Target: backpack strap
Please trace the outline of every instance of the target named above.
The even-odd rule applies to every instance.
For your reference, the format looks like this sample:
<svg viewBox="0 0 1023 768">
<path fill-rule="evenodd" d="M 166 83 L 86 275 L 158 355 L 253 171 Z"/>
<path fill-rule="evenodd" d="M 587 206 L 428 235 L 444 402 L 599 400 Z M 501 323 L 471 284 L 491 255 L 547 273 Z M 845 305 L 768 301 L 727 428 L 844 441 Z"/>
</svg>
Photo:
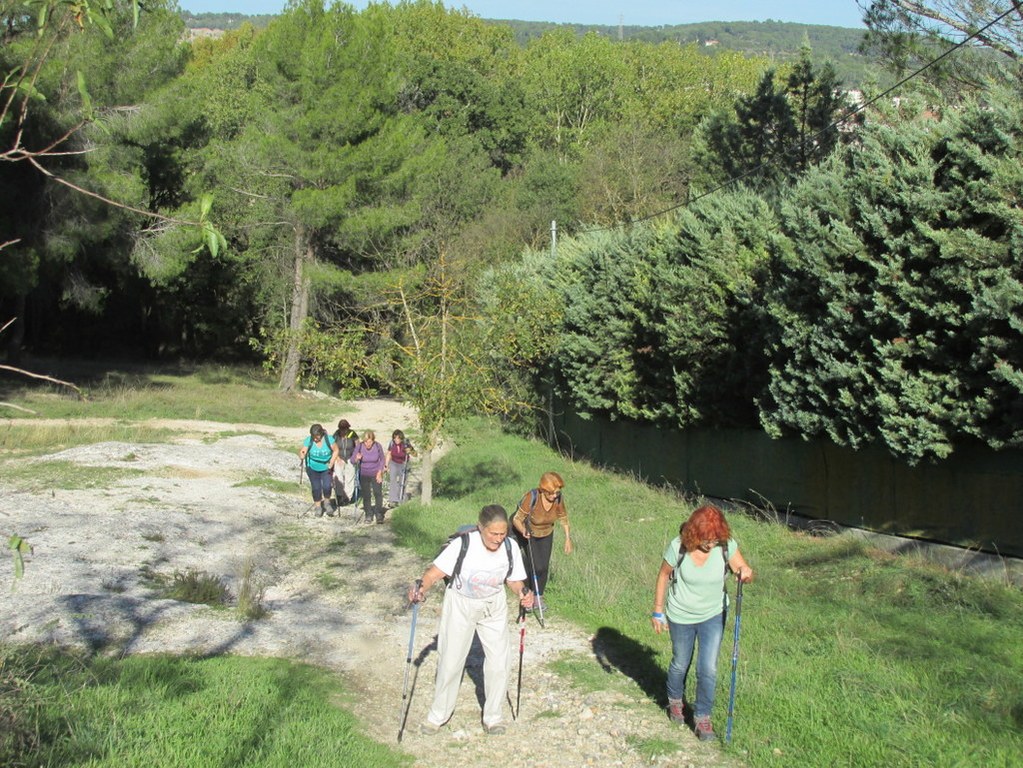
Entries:
<svg viewBox="0 0 1023 768">
<path fill-rule="evenodd" d="M 669 581 L 669 588 L 673 590 L 678 579 L 678 573 L 686 554 L 686 551 L 682 545 L 681 538 L 680 539 L 679 554 L 675 565 L 671 573 Z"/>
<path fill-rule="evenodd" d="M 513 558 L 511 546 L 511 538 L 506 536 L 504 540 L 505 549 L 508 560 L 508 570 L 505 579 L 506 583 L 512 574 L 513 566 Z"/>
<path fill-rule="evenodd" d="M 538 499 L 538 489 L 534 488 L 524 495 L 522 501 L 525 501 L 526 497 L 530 496 L 530 502 L 525 522 L 525 526 L 527 534 L 531 535 L 531 516 L 535 509 Z M 520 501 L 520 506 L 523 504 Z"/>
<path fill-rule="evenodd" d="M 447 588 L 451 588 L 452 585 L 461 586 L 460 571 L 468 549 L 470 531 L 466 531 L 458 534 L 460 541 L 460 549 L 452 573 L 449 578 Z"/>
<path fill-rule="evenodd" d="M 679 555 L 676 563 L 672 571 L 669 582 L 669 588 L 675 588 L 677 581 L 677 575 L 687 553 L 683 547 L 680 539 Z M 724 572 L 723 589 L 727 595 L 727 578 L 730 567 L 728 562 L 727 547 L 727 541 L 724 546 L 720 546 L 724 563 Z"/>
</svg>

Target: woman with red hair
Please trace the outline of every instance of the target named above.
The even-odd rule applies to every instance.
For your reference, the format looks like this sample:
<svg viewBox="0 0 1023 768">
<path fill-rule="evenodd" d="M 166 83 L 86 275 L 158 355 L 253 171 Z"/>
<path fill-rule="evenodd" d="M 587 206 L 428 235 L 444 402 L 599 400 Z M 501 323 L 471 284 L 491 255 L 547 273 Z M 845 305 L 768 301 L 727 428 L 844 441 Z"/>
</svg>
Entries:
<svg viewBox="0 0 1023 768">
<path fill-rule="evenodd" d="M 708 504 L 696 509 L 665 549 L 655 585 L 654 605 L 651 621 L 654 631 L 660 634 L 666 626 L 672 640 L 672 656 L 667 677 L 668 713 L 672 722 L 685 723 L 692 715 L 694 731 L 700 740 L 715 739 L 710 718 L 716 687 L 717 661 L 724 631 L 727 605 L 726 579 L 731 571 L 745 584 L 753 579 L 753 572 L 742 556 L 721 510 Z M 697 644 L 695 709 L 691 711 L 685 697 L 686 681 Z"/>
</svg>

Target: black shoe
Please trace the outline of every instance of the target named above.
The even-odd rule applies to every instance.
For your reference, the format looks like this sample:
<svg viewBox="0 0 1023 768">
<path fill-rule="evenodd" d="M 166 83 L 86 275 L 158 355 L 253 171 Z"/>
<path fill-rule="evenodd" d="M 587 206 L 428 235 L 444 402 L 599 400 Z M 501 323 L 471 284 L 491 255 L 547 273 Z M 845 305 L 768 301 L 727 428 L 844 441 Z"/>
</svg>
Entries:
<svg viewBox="0 0 1023 768">
<path fill-rule="evenodd" d="M 376 524 L 383 524 L 385 523 L 385 519 L 384 515 L 378 515 L 376 519 Z"/>
<path fill-rule="evenodd" d="M 317 506 L 316 513 L 316 517 L 321 517 L 324 515 L 325 509 L 322 502 Z"/>
</svg>

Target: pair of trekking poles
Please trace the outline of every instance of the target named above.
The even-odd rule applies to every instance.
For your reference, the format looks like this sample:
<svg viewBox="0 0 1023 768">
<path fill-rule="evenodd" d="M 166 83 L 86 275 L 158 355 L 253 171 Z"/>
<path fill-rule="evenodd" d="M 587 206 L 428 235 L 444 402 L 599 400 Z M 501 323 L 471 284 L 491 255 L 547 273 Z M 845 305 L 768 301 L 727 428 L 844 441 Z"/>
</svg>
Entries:
<svg viewBox="0 0 1023 768">
<path fill-rule="evenodd" d="M 413 659 L 415 637 L 419 608 L 419 601 L 412 601 L 412 614 L 405 670 L 404 675 L 402 697 L 399 714 L 399 727 L 397 737 L 397 742 L 401 743 L 408 714 L 409 703 L 408 696 L 408 687 Z M 517 719 L 521 709 L 522 674 L 527 610 L 520 604 L 518 617 L 519 635 L 519 652 L 516 702 L 512 712 L 513 720 Z M 421 587 L 422 581 L 417 579 L 416 586 L 417 593 Z"/>
<path fill-rule="evenodd" d="M 737 582 L 730 685 L 725 742 L 730 743 L 732 738 L 737 681 L 737 671 L 740 647 L 741 614 L 743 583 L 740 578 Z M 408 712 L 408 685 L 412 661 L 416 628 L 418 618 L 419 602 L 412 602 L 412 614 L 401 704 L 399 715 L 399 727 L 397 739 L 401 743 Z M 518 618 L 519 634 L 519 655 L 515 706 L 511 712 L 515 721 L 521 710 L 522 677 L 527 610 L 520 605 Z M 421 585 L 422 581 L 417 581 L 417 592 Z M 532 575 L 536 586 L 535 569 Z M 543 627 L 541 608 L 540 622 Z"/>
</svg>

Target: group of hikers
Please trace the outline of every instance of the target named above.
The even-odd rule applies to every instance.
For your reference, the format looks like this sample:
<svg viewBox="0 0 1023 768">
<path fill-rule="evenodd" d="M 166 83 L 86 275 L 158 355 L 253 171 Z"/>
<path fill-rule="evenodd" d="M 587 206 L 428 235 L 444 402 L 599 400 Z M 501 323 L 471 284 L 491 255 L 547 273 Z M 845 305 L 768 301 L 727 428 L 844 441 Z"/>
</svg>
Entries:
<svg viewBox="0 0 1023 768">
<path fill-rule="evenodd" d="M 416 609 L 437 582 L 445 585 L 437 641 L 438 660 L 433 701 L 419 732 L 435 735 L 452 716 L 473 636 L 478 637 L 485 655 L 482 724 L 487 735 L 505 734 L 503 711 L 509 676 L 508 606 L 504 591 L 507 587 L 518 600 L 520 625 L 529 611 L 537 611 L 541 626 L 547 605 L 545 596 L 556 526 L 562 527 L 566 556 L 574 550 L 563 491 L 564 481 L 557 472 L 544 472 L 535 488 L 524 494 L 511 518 L 500 504 L 482 507 L 475 527 L 452 536 L 418 580 L 408 589 L 408 599 Z M 717 679 L 717 665 L 729 604 L 726 582 L 733 573 L 741 584 L 751 581 L 754 573 L 741 554 L 721 509 L 706 503 L 693 511 L 663 551 L 655 582 L 650 623 L 655 634 L 667 630 L 673 647 L 666 680 L 667 714 L 672 722 L 689 726 L 701 741 L 716 739 L 711 722 Z M 389 475 L 388 507 L 404 502 L 409 459 L 417 454 L 401 429 L 394 431 L 386 448 L 377 443 L 374 431 L 365 430 L 360 438 L 344 418 L 331 437 L 320 424 L 313 424 L 299 452 L 319 515 L 333 515 L 339 507 L 362 499 L 365 523 L 384 523 L 383 476 Z M 695 698 L 691 705 L 685 691 L 695 655 Z"/>
<path fill-rule="evenodd" d="M 322 424 L 314 423 L 298 452 L 304 471 L 310 482 L 312 498 L 317 516 L 333 516 L 341 506 L 356 504 L 361 496 L 365 523 L 384 523 L 386 510 L 405 502 L 410 457 L 418 455 L 402 430 L 395 429 L 386 448 L 378 444 L 374 430 L 365 430 L 360 438 L 346 419 L 340 419 L 333 435 L 328 435 Z M 389 479 L 386 508 L 383 496 L 383 480 L 385 473 Z"/>
<path fill-rule="evenodd" d="M 524 495 L 511 519 L 502 505 L 487 505 L 480 511 L 475 529 L 452 537 L 408 592 L 408 600 L 417 608 L 435 583 L 445 584 L 437 642 L 438 659 L 433 701 L 419 731 L 427 735 L 438 733 L 453 715 L 464 666 L 475 634 L 485 652 L 482 728 L 489 735 L 505 734 L 503 707 L 508 687 L 509 663 L 508 611 L 505 587 L 518 599 L 520 625 L 529 611 L 537 610 L 543 627 L 544 599 L 556 525 L 560 524 L 564 533 L 564 553 L 571 554 L 573 549 L 561 475 L 555 472 L 543 473 L 537 487 Z M 754 573 L 742 556 L 721 509 L 707 503 L 695 510 L 663 552 L 655 583 L 650 624 L 658 635 L 667 628 L 672 644 L 672 656 L 667 673 L 667 715 L 673 723 L 689 725 L 701 741 L 715 739 L 711 718 L 717 679 L 717 664 L 728 608 L 727 581 L 734 573 L 740 584 L 751 581 Z M 686 682 L 696 653 L 695 704 L 686 699 Z M 410 636 L 409 664 L 412 652 Z"/>
</svg>

